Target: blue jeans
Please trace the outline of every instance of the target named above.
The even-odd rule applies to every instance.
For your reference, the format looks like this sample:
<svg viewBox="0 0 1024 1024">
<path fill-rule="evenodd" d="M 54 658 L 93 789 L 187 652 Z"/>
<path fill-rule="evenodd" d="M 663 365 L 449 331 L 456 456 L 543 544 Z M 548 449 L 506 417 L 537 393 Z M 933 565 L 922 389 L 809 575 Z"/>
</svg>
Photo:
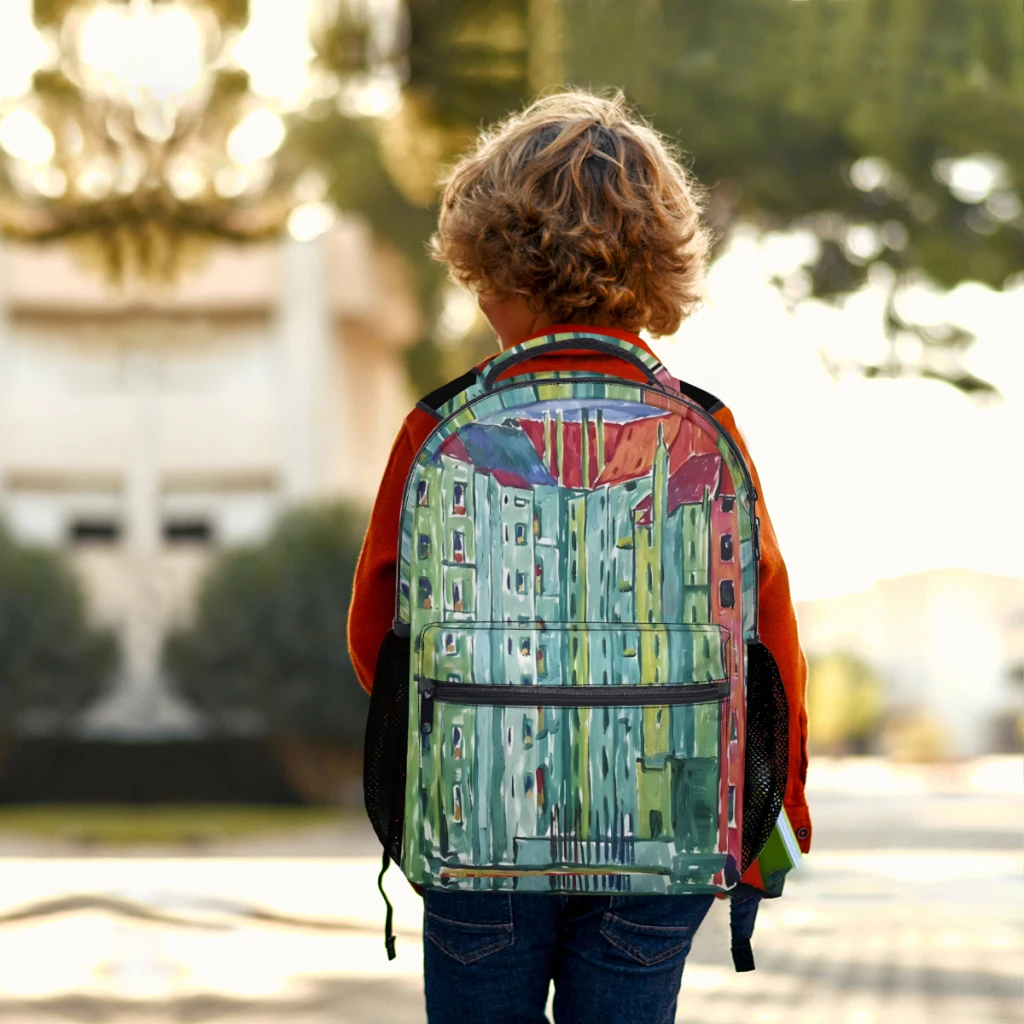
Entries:
<svg viewBox="0 0 1024 1024">
<path fill-rule="evenodd" d="M 554 1015 L 556 1024 L 673 1024 L 681 977 L 693 935 L 712 905 L 714 896 L 612 896 L 426 891 L 425 896 L 424 941 L 425 994 L 429 1024 L 544 1024 L 549 982 L 555 982 Z"/>
</svg>

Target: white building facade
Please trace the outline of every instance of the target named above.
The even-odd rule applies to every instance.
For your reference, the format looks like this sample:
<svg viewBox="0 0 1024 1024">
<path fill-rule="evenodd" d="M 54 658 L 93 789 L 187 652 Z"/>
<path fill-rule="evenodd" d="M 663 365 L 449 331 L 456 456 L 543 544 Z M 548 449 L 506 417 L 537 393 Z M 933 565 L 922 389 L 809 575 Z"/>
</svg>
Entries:
<svg viewBox="0 0 1024 1024">
<path fill-rule="evenodd" d="M 167 691 L 159 655 L 167 628 L 187 617 L 206 566 L 219 547 L 258 542 L 267 536 L 281 512 L 292 505 L 334 499 L 371 501 L 396 429 L 410 406 L 402 352 L 419 335 L 419 312 L 399 259 L 376 244 L 363 223 L 352 218 L 314 241 L 219 250 L 169 291 L 110 290 L 62 251 L 9 245 L 0 251 L 0 514 L 16 540 L 68 549 L 84 581 L 93 615 L 120 633 L 124 660 L 113 693 L 87 715 L 86 734 L 141 737 L 191 734 L 201 727 L 194 714 Z"/>
</svg>

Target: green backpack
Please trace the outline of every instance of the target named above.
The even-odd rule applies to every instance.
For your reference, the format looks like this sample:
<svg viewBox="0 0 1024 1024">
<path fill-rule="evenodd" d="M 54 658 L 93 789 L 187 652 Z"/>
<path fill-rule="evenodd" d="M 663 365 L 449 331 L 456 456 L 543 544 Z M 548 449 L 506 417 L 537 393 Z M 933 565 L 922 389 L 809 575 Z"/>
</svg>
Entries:
<svg viewBox="0 0 1024 1024">
<path fill-rule="evenodd" d="M 738 446 L 711 415 L 721 404 L 711 395 L 676 380 L 644 349 L 605 335 L 556 334 L 512 348 L 420 402 L 439 422 L 417 454 L 406 483 L 401 522 L 395 620 L 378 659 L 367 730 L 364 780 L 367 810 L 386 853 L 415 885 L 459 890 L 618 894 L 759 893 L 740 881 L 776 827 L 786 783 L 788 709 L 774 659 L 757 638 L 758 526 L 752 480 Z M 520 364 L 558 350 L 593 351 L 618 358 L 643 371 L 644 383 L 587 371 L 523 373 Z"/>
</svg>

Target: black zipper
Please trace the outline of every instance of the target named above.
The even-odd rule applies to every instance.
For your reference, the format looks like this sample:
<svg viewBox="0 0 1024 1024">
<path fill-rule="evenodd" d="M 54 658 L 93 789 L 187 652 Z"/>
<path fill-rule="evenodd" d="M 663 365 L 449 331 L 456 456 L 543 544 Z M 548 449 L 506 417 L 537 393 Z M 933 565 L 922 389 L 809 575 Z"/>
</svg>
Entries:
<svg viewBox="0 0 1024 1024">
<path fill-rule="evenodd" d="M 752 476 L 737 443 L 715 418 L 687 397 L 653 385 L 625 379 L 619 379 L 603 376 L 571 378 L 571 383 L 621 383 L 669 397 L 694 410 L 722 436 L 734 454 L 746 480 L 749 504 L 749 512 L 753 542 L 755 531 L 759 534 L 756 512 L 757 491 L 754 486 Z M 539 378 L 524 382 L 512 378 L 507 384 L 488 390 L 467 402 L 436 424 L 424 444 L 439 430 L 452 419 L 477 402 L 498 392 L 516 387 L 534 386 L 539 383 L 559 383 L 560 378 Z M 408 505 L 408 493 L 412 475 L 419 462 L 415 458 L 409 469 L 403 489 L 402 511 L 400 518 L 397 559 L 399 570 L 401 566 L 402 525 Z M 758 623 L 759 613 L 759 554 L 754 559 L 755 641 L 759 639 Z M 399 623 L 400 593 L 401 579 L 397 581 L 394 622 Z"/>
<path fill-rule="evenodd" d="M 730 683 L 726 681 L 703 683 L 611 686 L 566 686 L 451 683 L 420 677 L 417 682 L 420 699 L 420 730 L 427 735 L 432 731 L 435 702 L 491 706 L 524 707 L 615 707 L 685 705 L 722 701 L 729 695 Z"/>
</svg>

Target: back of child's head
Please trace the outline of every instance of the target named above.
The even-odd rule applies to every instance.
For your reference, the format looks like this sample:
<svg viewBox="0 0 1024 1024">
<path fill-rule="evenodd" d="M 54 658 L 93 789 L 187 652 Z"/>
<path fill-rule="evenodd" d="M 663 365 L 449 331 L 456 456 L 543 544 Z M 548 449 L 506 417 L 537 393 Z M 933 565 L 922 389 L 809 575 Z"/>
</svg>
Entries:
<svg viewBox="0 0 1024 1024">
<path fill-rule="evenodd" d="M 620 92 L 606 98 L 573 89 L 544 97 L 482 134 L 475 149 L 456 163 L 447 180 L 433 246 L 436 259 L 449 264 L 453 278 L 482 294 L 503 297 L 522 296 L 557 323 L 605 324 L 662 335 L 671 334 L 698 304 L 710 238 L 701 218 L 703 191 L 690 177 L 668 143 L 628 107 Z"/>
</svg>

